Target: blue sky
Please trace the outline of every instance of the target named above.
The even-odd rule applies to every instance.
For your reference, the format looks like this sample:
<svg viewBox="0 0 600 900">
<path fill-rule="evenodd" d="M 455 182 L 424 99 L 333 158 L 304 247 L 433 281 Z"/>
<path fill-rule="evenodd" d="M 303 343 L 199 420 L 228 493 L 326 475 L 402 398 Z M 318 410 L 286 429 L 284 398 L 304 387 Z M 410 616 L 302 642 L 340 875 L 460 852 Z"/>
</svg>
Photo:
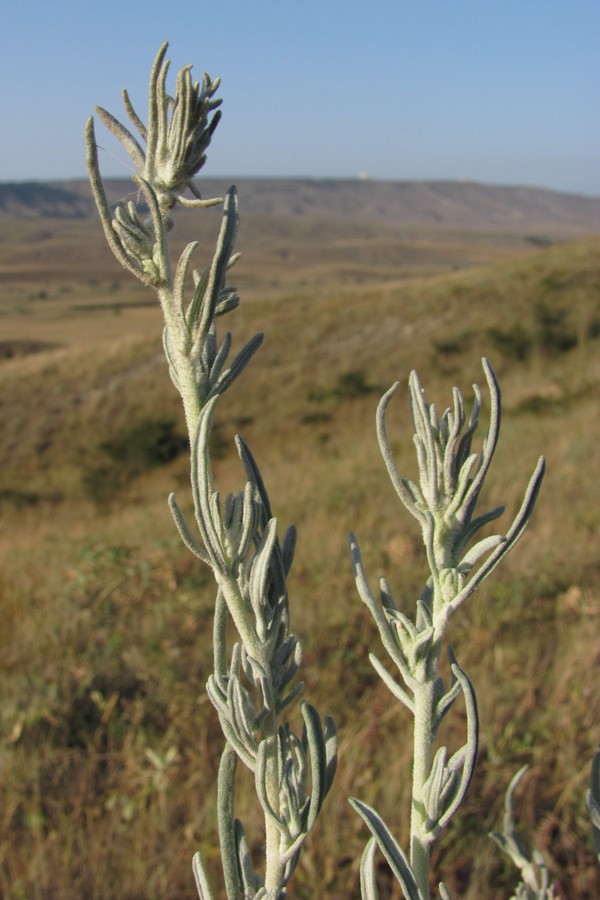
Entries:
<svg viewBox="0 0 600 900">
<path fill-rule="evenodd" d="M 82 129 L 96 102 L 121 117 L 120 89 L 126 86 L 143 119 L 146 115 L 147 76 L 161 41 L 168 39 L 172 71 L 193 62 L 195 74 L 221 75 L 224 118 L 211 145 L 205 176 L 259 176 L 356 177 L 361 171 L 385 180 L 462 179 L 501 184 L 531 184 L 562 190 L 600 195 L 600 3 L 596 0 L 322 0 L 4 0 L 2 15 L 0 181 L 84 176 Z M 126 155 L 97 129 L 106 175 L 127 175 Z"/>
</svg>

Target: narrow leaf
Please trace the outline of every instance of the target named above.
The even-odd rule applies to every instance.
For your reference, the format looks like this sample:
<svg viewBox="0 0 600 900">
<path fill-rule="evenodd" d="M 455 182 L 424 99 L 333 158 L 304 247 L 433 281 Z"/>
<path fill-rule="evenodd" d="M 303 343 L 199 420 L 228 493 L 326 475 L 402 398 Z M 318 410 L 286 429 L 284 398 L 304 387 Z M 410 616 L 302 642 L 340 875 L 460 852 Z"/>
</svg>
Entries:
<svg viewBox="0 0 600 900">
<path fill-rule="evenodd" d="M 407 485 L 406 480 L 401 477 L 396 466 L 387 434 L 385 419 L 388 405 L 391 399 L 399 388 L 399 382 L 396 382 L 383 396 L 378 406 L 376 423 L 377 427 L 377 433 L 380 449 L 391 481 L 400 499 L 411 514 L 421 521 L 422 515 L 417 508 L 414 499 Z"/>
<path fill-rule="evenodd" d="M 197 557 L 206 564 L 210 566 L 210 560 L 204 549 L 197 543 L 192 534 L 185 518 L 175 499 L 174 493 L 170 493 L 168 503 L 175 523 L 184 545 Z"/>
<path fill-rule="evenodd" d="M 252 484 L 256 486 L 262 505 L 264 512 L 264 521 L 260 523 L 262 528 L 266 527 L 267 523 L 272 517 L 270 502 L 263 479 L 257 464 L 248 446 L 241 436 L 237 435 L 235 440 L 239 455 L 245 470 L 246 476 Z"/>
<path fill-rule="evenodd" d="M 305 725 L 311 766 L 311 789 L 310 802 L 305 821 L 304 827 L 307 832 L 311 830 L 315 823 L 329 787 L 327 783 L 327 763 L 325 743 L 321 722 L 318 714 L 314 707 L 307 703 L 303 703 L 301 709 Z"/>
<path fill-rule="evenodd" d="M 412 712 L 414 712 L 414 701 L 388 672 L 378 658 L 370 652 L 369 659 L 373 667 L 388 688 L 397 699 Z"/>
<path fill-rule="evenodd" d="M 118 139 L 131 158 L 138 172 L 143 172 L 145 164 L 145 155 L 139 143 L 127 128 L 120 123 L 111 113 L 97 105 L 96 112 L 110 132 Z"/>
<path fill-rule="evenodd" d="M 192 866 L 196 886 L 200 900 L 214 900 L 214 895 L 208 879 L 208 875 L 200 851 L 194 854 Z"/>
<path fill-rule="evenodd" d="M 262 344 L 264 337 L 263 333 L 259 332 L 251 339 L 247 342 L 240 352 L 236 355 L 231 364 L 223 373 L 217 382 L 211 389 L 210 395 L 223 394 L 240 375 L 246 367 L 252 357 Z"/>
<path fill-rule="evenodd" d="M 261 889 L 262 885 L 260 877 L 255 873 L 251 855 L 242 822 L 238 818 L 235 821 L 235 836 L 237 859 L 241 881 L 241 885 L 243 893 L 243 897 L 256 897 Z M 235 900 L 239 897 L 239 894 L 229 895 Z"/>
<path fill-rule="evenodd" d="M 414 873 L 406 856 L 377 812 L 366 804 L 355 798 L 350 798 L 349 802 L 353 808 L 364 820 L 376 841 L 396 879 L 401 886 L 407 900 L 424 900 L 418 887 Z"/>
<path fill-rule="evenodd" d="M 461 771 L 460 781 L 455 791 L 452 791 L 443 814 L 439 817 L 438 828 L 444 828 L 460 806 L 465 796 L 473 776 L 478 749 L 479 727 L 479 722 L 476 695 L 472 685 L 464 671 L 459 667 L 451 647 L 448 647 L 448 655 L 453 673 L 460 685 L 464 696 L 467 716 L 467 737 L 465 745 L 449 760 L 448 768 L 456 772 Z"/>
<path fill-rule="evenodd" d="M 492 572 L 501 560 L 512 548 L 518 541 L 524 532 L 533 512 L 545 471 L 545 462 L 544 457 L 540 457 L 529 483 L 520 509 L 503 541 L 485 561 L 448 607 L 449 613 L 453 614 L 458 608 Z"/>
<path fill-rule="evenodd" d="M 375 860 L 377 848 L 377 843 L 374 837 L 371 837 L 366 845 L 361 858 L 360 867 L 360 876 L 361 896 L 362 900 L 379 900 L 379 893 L 377 887 L 375 868 Z"/>
<path fill-rule="evenodd" d="M 228 897 L 236 897 L 240 895 L 240 882 L 237 861 L 234 809 L 235 787 L 235 780 L 237 765 L 237 757 L 232 746 L 228 744 L 224 748 L 221 758 L 218 775 L 218 825 L 222 864 L 226 889 Z"/>
</svg>

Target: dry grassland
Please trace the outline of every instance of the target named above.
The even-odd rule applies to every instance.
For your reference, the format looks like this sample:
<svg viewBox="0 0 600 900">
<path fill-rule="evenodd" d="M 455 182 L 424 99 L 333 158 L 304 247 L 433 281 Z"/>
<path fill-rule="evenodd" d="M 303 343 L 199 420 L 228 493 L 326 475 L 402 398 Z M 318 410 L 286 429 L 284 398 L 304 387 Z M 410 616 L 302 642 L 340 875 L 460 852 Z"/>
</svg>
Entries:
<svg viewBox="0 0 600 900">
<path fill-rule="evenodd" d="M 214 450 L 222 490 L 239 489 L 242 477 L 231 438 L 242 432 L 261 464 L 280 523 L 299 525 L 299 548 L 291 582 L 292 620 L 303 641 L 307 694 L 322 712 L 335 715 L 341 738 L 340 772 L 291 889 L 297 898 L 358 897 L 358 862 L 366 834 L 346 803 L 349 793 L 375 805 L 401 838 L 406 834 L 410 723 L 371 669 L 367 656 L 379 640 L 353 585 L 346 542 L 349 527 L 358 533 L 369 573 L 386 575 L 409 609 L 426 573 L 417 533 L 388 483 L 374 435 L 374 411 L 381 391 L 417 367 L 430 397 L 445 408 L 455 383 L 468 395 L 472 381 L 482 382 L 479 358 L 487 354 L 499 374 L 505 398 L 504 433 L 490 478 L 487 503 L 507 503 L 507 522 L 540 452 L 548 457 L 548 474 L 532 526 L 516 551 L 456 622 L 451 640 L 478 693 L 482 726 L 480 761 L 465 807 L 435 851 L 437 873 L 459 897 L 506 898 L 514 883 L 511 869 L 485 835 L 500 822 L 504 788 L 518 767 L 530 764 L 518 810 L 525 835 L 545 853 L 565 898 L 600 897 L 600 872 L 594 859 L 584 801 L 592 754 L 600 736 L 600 403 L 600 239 L 588 238 L 540 249 L 517 235 L 423 232 L 336 223 L 252 218 L 241 226 L 242 258 L 234 271 L 243 305 L 229 318 L 236 346 L 258 329 L 267 332 L 265 346 L 222 406 Z M 190 508 L 182 416 L 162 358 L 159 313 L 150 294 L 134 286 L 109 256 L 95 221 L 0 221 L 0 266 L 0 668 L 2 685 L 0 763 L 0 895 L 15 900 L 193 898 L 191 855 L 199 847 L 217 867 L 214 782 L 222 738 L 203 687 L 210 670 L 212 584 L 208 575 L 180 544 L 165 503 L 173 488 L 183 508 Z M 415 476 L 405 388 L 391 410 L 391 426 L 403 472 Z M 210 248 L 214 218 L 201 227 L 195 216 L 178 224 L 181 241 L 198 237 Z M 238 799 L 241 816 L 257 822 L 250 788 Z M 455 714 L 456 737 L 465 723 Z"/>
</svg>

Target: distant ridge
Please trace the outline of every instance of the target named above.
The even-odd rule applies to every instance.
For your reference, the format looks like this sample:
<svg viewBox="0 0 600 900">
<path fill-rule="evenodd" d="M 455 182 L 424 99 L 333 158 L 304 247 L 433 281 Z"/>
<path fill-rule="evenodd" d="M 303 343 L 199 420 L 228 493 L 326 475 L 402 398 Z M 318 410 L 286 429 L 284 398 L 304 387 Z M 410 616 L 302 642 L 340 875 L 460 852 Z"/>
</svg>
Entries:
<svg viewBox="0 0 600 900">
<path fill-rule="evenodd" d="M 600 233 L 600 198 L 559 192 L 533 187 L 496 186 L 471 182 L 447 181 L 422 181 L 388 182 L 374 180 L 296 179 L 237 179 L 242 210 L 245 216 L 294 217 L 332 221 L 340 220 L 402 227 L 497 231 L 513 233 L 540 233 L 566 237 Z M 38 218 L 86 217 L 96 214 L 87 181 L 82 181 L 0 183 L 0 215 L 31 219 Z M 222 196 L 232 182 L 224 179 L 200 179 L 199 183 L 204 197 Z M 111 203 L 131 193 L 132 185 L 129 180 L 107 180 L 107 189 Z"/>
<path fill-rule="evenodd" d="M 90 212 L 90 206 L 89 199 L 73 189 L 72 183 L 60 184 L 30 181 L 32 182 L 18 182 L 0 183 L 0 214 L 11 216 L 18 218 L 79 218 L 88 216 Z"/>
</svg>

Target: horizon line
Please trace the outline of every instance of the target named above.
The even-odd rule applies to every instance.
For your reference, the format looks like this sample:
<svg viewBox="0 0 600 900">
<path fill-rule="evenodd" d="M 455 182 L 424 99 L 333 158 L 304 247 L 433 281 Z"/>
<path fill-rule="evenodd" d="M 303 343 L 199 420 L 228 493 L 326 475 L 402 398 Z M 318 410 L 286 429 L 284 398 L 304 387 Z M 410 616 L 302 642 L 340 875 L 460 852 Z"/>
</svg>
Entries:
<svg viewBox="0 0 600 900">
<path fill-rule="evenodd" d="M 234 177 L 227 175 L 200 175 L 194 180 L 201 181 L 222 181 L 231 184 L 247 181 L 284 182 L 288 181 L 321 183 L 326 182 L 373 184 L 410 184 L 414 185 L 435 184 L 471 185 L 503 189 L 525 189 L 564 194 L 592 199 L 600 199 L 600 193 L 595 193 L 571 189 L 550 187 L 539 183 L 513 182 L 497 182 L 477 179 L 441 177 L 421 178 L 391 178 L 370 176 L 367 172 L 352 176 L 274 175 L 239 175 Z M 84 182 L 88 180 L 86 175 L 73 175 L 75 176 L 38 178 L 34 177 L 0 180 L 0 187 L 30 184 L 66 184 L 76 182 Z M 130 182 L 131 177 L 126 175 L 106 175 L 104 181 Z"/>
</svg>

